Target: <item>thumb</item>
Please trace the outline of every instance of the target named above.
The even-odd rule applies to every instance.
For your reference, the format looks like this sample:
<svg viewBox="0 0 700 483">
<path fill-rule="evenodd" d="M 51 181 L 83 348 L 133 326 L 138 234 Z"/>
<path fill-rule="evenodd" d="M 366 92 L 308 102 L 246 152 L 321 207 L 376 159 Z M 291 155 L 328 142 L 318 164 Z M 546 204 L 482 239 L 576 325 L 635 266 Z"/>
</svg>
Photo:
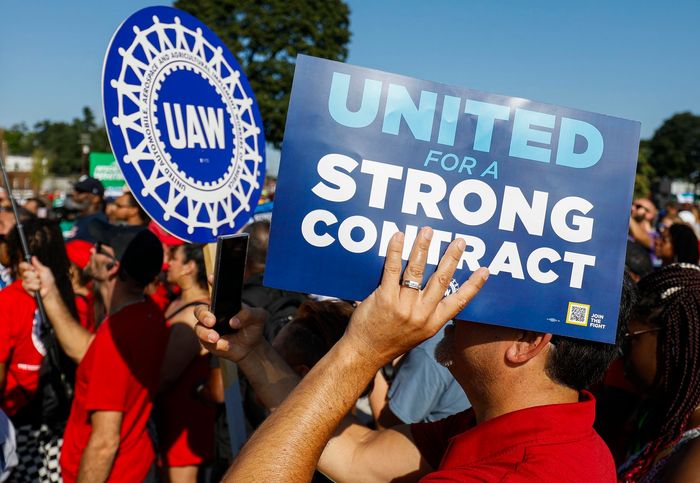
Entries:
<svg viewBox="0 0 700 483">
<path fill-rule="evenodd" d="M 36 256 L 32 256 L 31 261 L 32 261 L 32 265 L 37 271 L 48 268 L 46 266 L 42 264 Z"/>
</svg>

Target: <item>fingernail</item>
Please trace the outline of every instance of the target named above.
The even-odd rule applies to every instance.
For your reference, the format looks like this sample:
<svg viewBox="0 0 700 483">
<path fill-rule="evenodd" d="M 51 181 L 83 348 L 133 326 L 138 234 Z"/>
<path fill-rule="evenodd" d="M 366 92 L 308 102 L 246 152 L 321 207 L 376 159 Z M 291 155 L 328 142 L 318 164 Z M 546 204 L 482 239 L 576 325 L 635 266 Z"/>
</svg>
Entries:
<svg viewBox="0 0 700 483">
<path fill-rule="evenodd" d="M 215 333 L 211 332 L 210 332 L 208 336 L 209 343 L 210 342 L 215 343 L 217 340 L 217 336 Z"/>
<path fill-rule="evenodd" d="M 484 281 L 488 280 L 490 274 L 487 268 L 486 267 L 482 267 L 478 270 L 480 270 L 480 275 Z"/>
<path fill-rule="evenodd" d="M 429 227 L 423 227 L 422 229 L 422 233 L 423 237 L 427 240 L 431 240 L 433 236 L 433 230 Z"/>
<path fill-rule="evenodd" d="M 403 243 L 404 241 L 404 233 L 399 231 L 394 234 L 394 236 L 397 242 Z"/>
<path fill-rule="evenodd" d="M 465 240 L 461 238 L 457 238 L 457 241 L 456 246 L 462 251 L 464 251 L 466 248 L 466 242 Z"/>
<path fill-rule="evenodd" d="M 241 325 L 241 321 L 237 317 L 233 317 L 230 322 L 231 327 L 234 328 L 239 328 Z"/>
</svg>

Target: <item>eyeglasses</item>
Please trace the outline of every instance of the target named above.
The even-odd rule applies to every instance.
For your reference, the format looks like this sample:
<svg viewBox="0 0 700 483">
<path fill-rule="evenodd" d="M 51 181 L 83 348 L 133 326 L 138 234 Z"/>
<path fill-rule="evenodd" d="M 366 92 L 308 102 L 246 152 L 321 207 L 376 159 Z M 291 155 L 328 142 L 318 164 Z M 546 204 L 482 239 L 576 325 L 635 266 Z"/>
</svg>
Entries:
<svg viewBox="0 0 700 483">
<path fill-rule="evenodd" d="M 626 340 L 630 340 L 640 335 L 647 333 L 657 332 L 662 330 L 664 328 L 660 327 L 656 327 L 654 328 L 644 329 L 636 331 L 631 332 L 627 332 L 623 334 L 623 338 Z"/>
<path fill-rule="evenodd" d="M 112 254 L 104 250 L 103 251 L 103 246 L 106 246 L 101 242 L 97 242 L 95 246 L 95 253 L 103 255 L 115 261 L 116 261 L 116 257 Z"/>
</svg>

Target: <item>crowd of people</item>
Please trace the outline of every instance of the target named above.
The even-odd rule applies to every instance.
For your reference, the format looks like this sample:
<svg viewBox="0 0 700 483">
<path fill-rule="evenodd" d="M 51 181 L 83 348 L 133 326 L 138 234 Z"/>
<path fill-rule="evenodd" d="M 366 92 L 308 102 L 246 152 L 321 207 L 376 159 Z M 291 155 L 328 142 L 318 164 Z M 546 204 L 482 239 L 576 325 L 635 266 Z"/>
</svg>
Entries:
<svg viewBox="0 0 700 483">
<path fill-rule="evenodd" d="M 106 203 L 101 182 L 81 176 L 66 202 L 70 216 L 55 212 L 38 198 L 27 201 L 17 212 L 32 260 L 26 260 L 20 230 L 7 192 L 0 199 L 0 481 L 287 481 L 625 481 L 696 481 L 700 479 L 700 277 L 698 234 L 700 215 L 697 206 L 668 203 L 660 212 L 650 198 L 633 201 L 616 345 L 451 319 L 488 283 L 488 271 L 481 267 L 457 292 L 444 296 L 465 245 L 459 238 L 448 247 L 434 275 L 424 281 L 425 262 L 433 231 L 425 226 L 417 237 L 406 267 L 402 271 L 403 234 L 397 233 L 389 243 L 381 285 L 365 300 L 359 303 L 273 289 L 262 284 L 270 225 L 263 215 L 244 228 L 250 237 L 243 292 L 244 309 L 229 322 L 236 332 L 223 336 L 213 330 L 203 246 L 183 242 L 154 225 L 129 191 Z M 245 420 L 250 438 L 242 448 L 233 447 L 228 437 L 221 358 L 237 364 Z"/>
</svg>

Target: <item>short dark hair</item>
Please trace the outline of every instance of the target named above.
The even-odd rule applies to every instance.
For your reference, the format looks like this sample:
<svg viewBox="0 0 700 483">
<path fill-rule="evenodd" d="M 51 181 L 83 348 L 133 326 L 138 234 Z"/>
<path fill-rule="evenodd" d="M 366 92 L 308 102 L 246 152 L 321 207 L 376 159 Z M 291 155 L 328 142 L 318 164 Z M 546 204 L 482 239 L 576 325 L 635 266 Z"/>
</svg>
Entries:
<svg viewBox="0 0 700 483">
<path fill-rule="evenodd" d="M 302 364 L 310 368 L 314 366 L 333 346 L 344 334 L 354 309 L 348 302 L 328 300 L 326 301 L 310 301 L 303 303 L 300 307 L 297 315 L 285 328 L 283 351 L 288 364 L 292 366 Z"/>
<path fill-rule="evenodd" d="M 693 229 L 689 226 L 683 223 L 675 223 L 669 227 L 668 231 L 671 238 L 675 262 L 698 264 L 700 256 L 698 245 L 698 240 Z"/>
<path fill-rule="evenodd" d="M 619 353 L 619 345 L 622 335 L 627 329 L 627 325 L 632 308 L 636 302 L 636 288 L 630 276 L 625 272 L 623 282 L 618 320 L 617 337 L 616 344 L 610 344 L 554 335 L 551 340 L 553 347 L 549 354 L 545 369 L 548 376 L 555 382 L 580 391 L 601 380 L 610 364 Z"/>
<path fill-rule="evenodd" d="M 176 250 L 181 246 L 185 263 L 192 261 L 196 264 L 197 270 L 195 279 L 199 287 L 204 289 L 208 289 L 208 284 L 205 264 L 202 244 L 191 244 L 187 243 L 172 248 Z"/>
<path fill-rule="evenodd" d="M 129 205 L 137 208 L 140 217 L 144 224 L 148 224 L 151 220 L 148 214 L 136 199 L 131 191 L 125 191 L 124 193 L 127 197 L 129 201 Z"/>
<path fill-rule="evenodd" d="M 254 273 L 263 271 L 265 266 L 268 248 L 270 228 L 270 222 L 266 220 L 262 220 L 251 223 L 242 230 L 250 235 L 248 249 L 246 264 L 249 272 Z"/>
</svg>

